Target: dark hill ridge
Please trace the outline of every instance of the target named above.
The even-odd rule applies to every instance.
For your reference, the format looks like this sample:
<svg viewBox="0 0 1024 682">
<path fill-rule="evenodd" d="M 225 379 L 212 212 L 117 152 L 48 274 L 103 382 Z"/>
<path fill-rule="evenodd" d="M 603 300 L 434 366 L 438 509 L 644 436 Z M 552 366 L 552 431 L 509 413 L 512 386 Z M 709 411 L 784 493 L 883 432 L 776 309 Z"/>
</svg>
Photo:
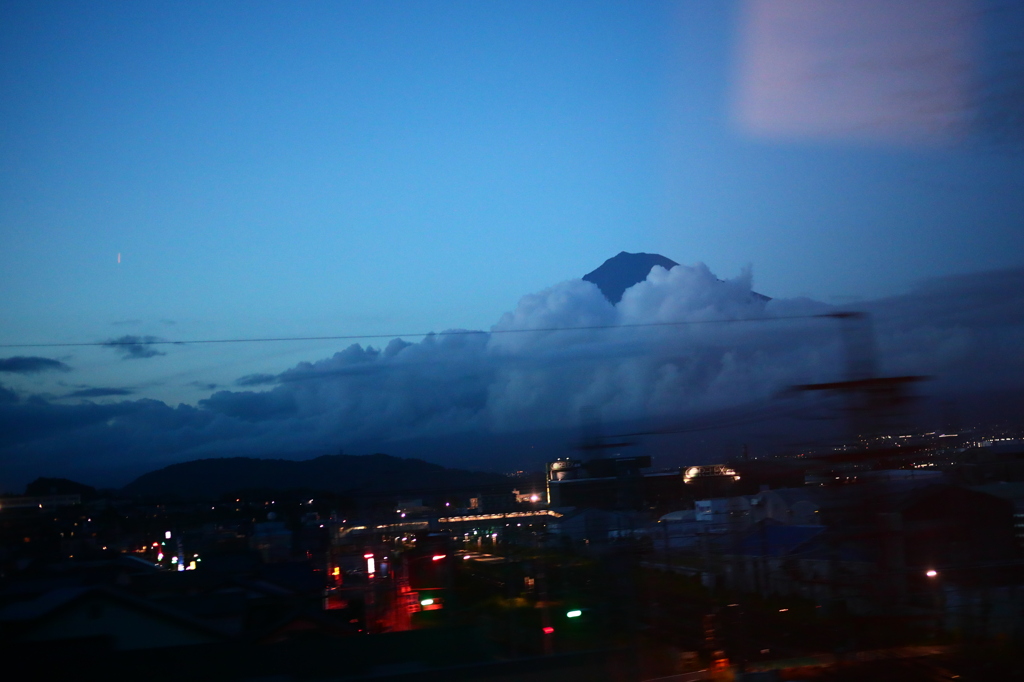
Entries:
<svg viewBox="0 0 1024 682">
<path fill-rule="evenodd" d="M 625 290 L 636 284 L 645 280 L 653 267 L 660 266 L 668 270 L 678 265 L 678 263 L 658 254 L 620 252 L 619 254 L 607 260 L 595 270 L 583 276 L 583 280 L 596 284 L 606 298 L 613 304 L 620 302 Z M 767 301 L 771 298 L 755 292 L 750 292 L 756 300 Z"/>
<path fill-rule="evenodd" d="M 40 477 L 26 486 L 25 495 L 30 496 L 69 495 L 80 495 L 83 501 L 89 501 L 95 499 L 98 494 L 96 488 L 64 478 L 54 478 Z"/>
<path fill-rule="evenodd" d="M 508 483 L 508 479 L 500 474 L 446 468 L 417 459 L 405 459 L 382 454 L 363 456 L 340 455 L 323 456 L 308 460 L 259 459 L 242 457 L 205 459 L 176 464 L 142 475 L 124 488 L 122 492 L 132 495 L 172 495 L 189 498 L 215 498 L 243 490 L 285 490 L 300 489 L 321 490 L 340 494 L 359 495 L 393 494 L 409 491 L 427 492 L 477 488 Z"/>
</svg>

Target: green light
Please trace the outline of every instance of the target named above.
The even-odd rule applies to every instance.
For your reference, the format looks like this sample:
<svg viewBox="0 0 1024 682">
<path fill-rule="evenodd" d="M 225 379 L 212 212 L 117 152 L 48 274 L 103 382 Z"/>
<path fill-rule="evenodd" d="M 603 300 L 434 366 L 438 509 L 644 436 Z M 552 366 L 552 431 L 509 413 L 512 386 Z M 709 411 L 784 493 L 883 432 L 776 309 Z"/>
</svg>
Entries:
<svg viewBox="0 0 1024 682">
<path fill-rule="evenodd" d="M 434 604 L 434 600 L 432 598 L 428 598 L 428 599 L 421 600 L 420 603 L 423 606 L 429 606 Z"/>
<path fill-rule="evenodd" d="M 566 613 L 567 618 L 574 618 L 579 617 L 582 615 L 582 611 L 578 609 L 574 609 L 576 610 L 571 610 Z"/>
</svg>

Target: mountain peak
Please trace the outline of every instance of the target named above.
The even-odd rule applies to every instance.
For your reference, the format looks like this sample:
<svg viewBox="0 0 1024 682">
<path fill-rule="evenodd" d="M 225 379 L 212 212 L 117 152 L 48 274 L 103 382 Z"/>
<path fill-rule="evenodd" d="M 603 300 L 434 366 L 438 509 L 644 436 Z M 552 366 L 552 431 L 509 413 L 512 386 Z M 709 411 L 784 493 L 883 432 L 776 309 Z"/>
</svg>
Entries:
<svg viewBox="0 0 1024 682">
<path fill-rule="evenodd" d="M 614 305 L 620 302 L 626 289 L 645 280 L 654 266 L 660 266 L 668 270 L 680 264 L 659 254 L 637 253 L 629 253 L 624 251 L 605 261 L 601 266 L 581 278 L 597 285 L 606 299 Z M 751 300 L 765 302 L 772 300 L 768 296 L 752 291 L 750 291 Z"/>
<path fill-rule="evenodd" d="M 668 270 L 679 264 L 659 254 L 637 253 L 629 253 L 623 251 L 606 261 L 593 271 L 583 276 L 583 280 L 594 283 L 612 304 L 616 304 L 620 301 L 625 290 L 634 285 L 645 280 L 653 267 L 657 265 L 663 267 Z"/>
</svg>

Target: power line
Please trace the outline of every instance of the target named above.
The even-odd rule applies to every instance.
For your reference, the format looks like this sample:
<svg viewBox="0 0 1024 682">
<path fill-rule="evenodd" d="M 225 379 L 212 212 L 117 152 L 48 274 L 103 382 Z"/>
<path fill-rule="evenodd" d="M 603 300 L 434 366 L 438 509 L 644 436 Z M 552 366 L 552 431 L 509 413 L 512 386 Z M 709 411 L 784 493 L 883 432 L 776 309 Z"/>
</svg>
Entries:
<svg viewBox="0 0 1024 682">
<path fill-rule="evenodd" d="M 742 318 L 727 320 L 706 320 L 619 324 L 496 330 L 489 331 L 475 330 L 452 330 L 433 332 L 293 337 L 237 338 L 223 339 L 175 340 L 137 338 L 130 340 L 114 340 L 94 342 L 39 343 L 0 344 L 1 348 L 103 347 L 169 345 L 183 345 L 315 341 L 362 340 L 409 337 L 509 334 L 543 332 L 562 332 L 678 326 L 751 323 L 819 318 L 832 316 L 827 314 L 821 315 L 779 316 L 755 318 Z"/>
</svg>

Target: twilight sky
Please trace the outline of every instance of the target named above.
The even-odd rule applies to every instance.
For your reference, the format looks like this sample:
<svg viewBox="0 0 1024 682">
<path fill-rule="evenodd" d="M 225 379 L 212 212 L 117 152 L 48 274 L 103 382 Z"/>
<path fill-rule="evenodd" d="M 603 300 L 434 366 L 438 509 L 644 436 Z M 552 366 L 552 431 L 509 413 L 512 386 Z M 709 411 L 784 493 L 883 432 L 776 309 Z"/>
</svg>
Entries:
<svg viewBox="0 0 1024 682">
<path fill-rule="evenodd" d="M 279 390 L 286 372 L 325 371 L 349 343 L 313 342 L 204 346 L 26 348 L 13 345 L 101 341 L 133 337 L 175 340 L 422 332 L 576 320 L 647 321 L 703 312 L 679 303 L 717 278 L 754 288 L 783 305 L 874 305 L 943 286 L 978 291 L 960 275 L 1010 283 L 1024 263 L 1023 60 L 1020 50 L 1024 12 L 1013 3 L 961 0 L 893 3 L 749 2 L 587 2 L 86 3 L 2 2 L 0 8 L 0 345 L 0 404 L 46 406 L 37 431 L 0 443 L 0 469 L 16 458 L 66 462 L 79 456 L 50 437 L 75 424 L 98 424 L 158 401 L 172 414 L 227 415 L 246 423 L 324 399 Z M 519 418 L 524 380 L 500 381 L 506 350 L 526 364 L 556 366 L 559 352 L 578 360 L 580 348 L 529 344 L 514 351 L 479 336 L 456 362 L 466 377 L 487 374 L 448 406 L 456 412 L 486 402 L 488 418 L 458 421 L 460 429 L 495 428 Z M 628 309 L 608 311 L 572 282 L 620 251 L 659 253 L 693 267 L 658 284 L 676 293 L 648 292 Z M 149 421 L 131 441 L 104 441 L 102 447 L 144 452 L 137 438 L 166 442 Z M 219 451 L 198 436 L 161 459 Z M 417 390 L 420 377 L 388 384 L 384 402 Z M 423 405 L 411 434 L 429 434 L 439 418 Z M 605 345 L 594 357 L 639 357 L 650 351 Z M 319 447 L 340 437 L 322 430 L 305 445 Z M 766 394 L 785 378 L 763 378 L 755 393 Z M 716 315 L 739 315 L 714 293 Z M 792 376 L 818 376 L 806 357 Z M 644 416 L 643 400 L 614 415 Z"/>
</svg>

